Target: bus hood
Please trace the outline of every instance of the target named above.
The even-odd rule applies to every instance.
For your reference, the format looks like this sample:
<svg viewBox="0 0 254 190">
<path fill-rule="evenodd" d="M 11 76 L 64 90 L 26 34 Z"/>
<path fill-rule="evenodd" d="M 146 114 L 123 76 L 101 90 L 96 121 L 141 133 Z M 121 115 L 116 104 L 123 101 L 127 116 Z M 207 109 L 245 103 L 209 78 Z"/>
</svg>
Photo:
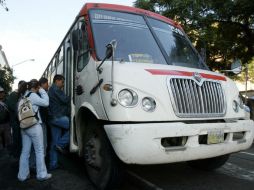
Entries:
<svg viewBox="0 0 254 190">
<path fill-rule="evenodd" d="M 142 121 L 177 121 L 188 120 L 221 119 L 243 118 L 245 115 L 244 110 L 240 106 L 236 112 L 233 108 L 234 101 L 240 105 L 239 93 L 237 88 L 233 81 L 221 74 L 204 70 L 168 65 L 160 65 L 139 63 L 115 62 L 113 72 L 113 83 L 114 91 L 105 90 L 105 86 L 112 84 L 112 78 L 111 73 L 112 69 L 110 60 L 103 65 L 103 71 L 98 77 L 104 81 L 101 87 L 101 91 L 103 103 L 109 120 L 114 121 L 131 121 L 135 122 Z M 129 89 L 137 94 L 137 101 L 135 105 L 128 106 L 122 105 L 119 99 L 119 92 L 125 89 Z M 150 98 L 156 102 L 156 107 L 154 111 L 145 111 L 143 104 L 144 98 Z M 114 103 L 112 105 L 112 99 Z"/>
</svg>

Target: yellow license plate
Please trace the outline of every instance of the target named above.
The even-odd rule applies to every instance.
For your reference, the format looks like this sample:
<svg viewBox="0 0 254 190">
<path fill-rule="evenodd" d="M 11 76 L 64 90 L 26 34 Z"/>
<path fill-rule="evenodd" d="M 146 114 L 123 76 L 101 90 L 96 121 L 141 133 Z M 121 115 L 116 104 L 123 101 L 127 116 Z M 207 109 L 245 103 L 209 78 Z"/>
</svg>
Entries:
<svg viewBox="0 0 254 190">
<path fill-rule="evenodd" d="M 208 131 L 207 144 L 216 144 L 224 142 L 224 131 L 220 130 L 210 130 L 212 131 Z"/>
</svg>

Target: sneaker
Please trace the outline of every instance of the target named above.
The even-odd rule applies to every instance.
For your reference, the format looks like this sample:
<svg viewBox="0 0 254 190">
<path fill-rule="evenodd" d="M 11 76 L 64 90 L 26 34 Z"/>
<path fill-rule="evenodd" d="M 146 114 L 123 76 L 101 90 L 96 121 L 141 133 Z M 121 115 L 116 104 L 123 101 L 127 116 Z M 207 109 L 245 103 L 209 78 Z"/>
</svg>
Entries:
<svg viewBox="0 0 254 190">
<path fill-rule="evenodd" d="M 24 179 L 18 177 L 18 180 L 21 182 L 23 182 L 29 179 L 30 179 L 30 174 L 28 174 L 28 176 Z"/>
<path fill-rule="evenodd" d="M 47 177 L 41 178 L 37 178 L 37 180 L 42 181 L 44 181 L 50 179 L 52 176 L 53 175 L 49 173 L 45 176 Z"/>
</svg>

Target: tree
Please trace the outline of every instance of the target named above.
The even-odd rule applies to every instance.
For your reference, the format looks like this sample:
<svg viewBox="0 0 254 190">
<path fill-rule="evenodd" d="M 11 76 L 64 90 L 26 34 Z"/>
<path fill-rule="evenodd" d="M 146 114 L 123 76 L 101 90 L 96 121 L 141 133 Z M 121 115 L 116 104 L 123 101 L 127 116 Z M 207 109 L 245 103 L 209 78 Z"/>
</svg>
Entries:
<svg viewBox="0 0 254 190">
<path fill-rule="evenodd" d="M 5 0 L 0 0 L 0 4 L 7 12 L 9 10 L 6 6 Z"/>
<path fill-rule="evenodd" d="M 251 63 L 254 57 L 254 1 L 244 0 L 227 0 L 223 1 L 217 0 L 159 0 L 138 0 L 133 4 L 137 7 L 156 12 L 175 20 L 181 24 L 195 46 L 200 51 L 202 47 L 206 49 L 207 63 L 211 68 L 218 70 L 225 69 L 229 69 L 229 65 L 236 59 L 240 59 L 243 63 Z"/>
<path fill-rule="evenodd" d="M 14 78 L 13 73 L 12 69 L 11 69 L 8 67 L 7 67 L 3 66 L 5 67 L 0 67 L 0 86 L 4 88 L 7 93 L 9 93 L 12 89 L 12 85 L 14 82 L 15 76 Z"/>
</svg>

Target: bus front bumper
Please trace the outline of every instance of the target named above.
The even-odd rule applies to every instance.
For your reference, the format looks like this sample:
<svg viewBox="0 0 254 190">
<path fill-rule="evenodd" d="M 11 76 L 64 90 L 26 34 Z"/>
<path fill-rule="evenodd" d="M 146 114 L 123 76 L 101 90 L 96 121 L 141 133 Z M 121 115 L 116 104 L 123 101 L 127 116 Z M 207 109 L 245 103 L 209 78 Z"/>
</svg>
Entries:
<svg viewBox="0 0 254 190">
<path fill-rule="evenodd" d="M 252 144 L 254 136 L 254 122 L 251 120 L 236 120 L 238 121 L 223 123 L 202 123 L 188 124 L 181 122 L 157 123 L 122 124 L 105 125 L 104 127 L 113 148 L 118 157 L 124 162 L 130 164 L 158 164 L 179 162 L 200 159 L 209 158 L 240 151 L 249 148 Z M 211 132 L 212 131 L 223 133 L 224 137 L 223 141 L 217 142 L 212 144 L 206 143 L 206 139 Z M 173 146 L 162 143 L 163 139 L 170 139 L 175 137 L 183 137 L 188 140 L 183 145 Z"/>
</svg>

